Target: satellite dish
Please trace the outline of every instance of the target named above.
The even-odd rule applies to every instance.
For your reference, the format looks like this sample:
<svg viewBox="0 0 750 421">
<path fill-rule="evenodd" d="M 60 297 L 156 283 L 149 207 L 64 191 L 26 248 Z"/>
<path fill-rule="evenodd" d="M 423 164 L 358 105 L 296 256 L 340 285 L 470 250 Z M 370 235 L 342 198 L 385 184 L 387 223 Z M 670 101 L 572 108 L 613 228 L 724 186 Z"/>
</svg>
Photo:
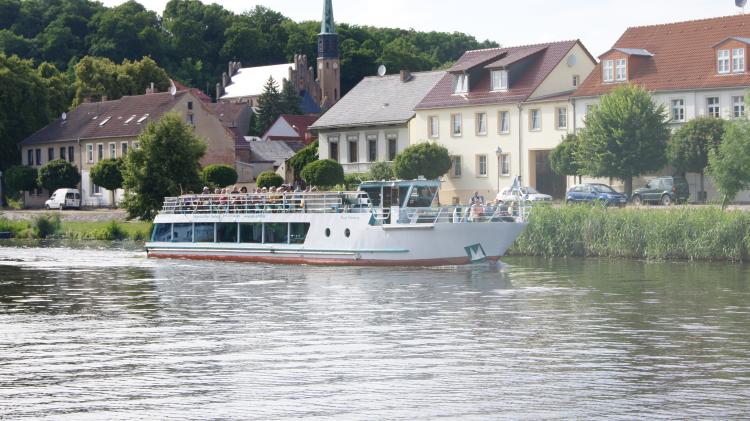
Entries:
<svg viewBox="0 0 750 421">
<path fill-rule="evenodd" d="M 378 68 L 377 73 L 380 77 L 382 77 L 386 75 L 387 70 L 385 66 L 381 64 Z"/>
<path fill-rule="evenodd" d="M 736 6 L 742 8 L 746 6 L 747 0 L 735 0 L 735 2 Z"/>
<path fill-rule="evenodd" d="M 67 118 L 67 113 L 65 112 L 63 112 L 61 116 L 61 118 L 64 122 Z"/>
<path fill-rule="evenodd" d="M 574 67 L 577 61 L 577 58 L 575 54 L 572 54 L 568 57 L 567 62 L 568 67 Z"/>
</svg>

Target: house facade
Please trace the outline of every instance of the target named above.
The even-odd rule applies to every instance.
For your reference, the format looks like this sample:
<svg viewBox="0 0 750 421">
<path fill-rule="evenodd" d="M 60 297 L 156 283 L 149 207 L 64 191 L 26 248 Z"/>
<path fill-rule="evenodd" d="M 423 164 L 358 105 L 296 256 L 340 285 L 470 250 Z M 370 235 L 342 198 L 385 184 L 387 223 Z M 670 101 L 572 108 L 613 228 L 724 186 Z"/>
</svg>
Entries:
<svg viewBox="0 0 750 421">
<path fill-rule="evenodd" d="M 574 123 L 576 129 L 584 128 L 586 114 L 599 103 L 600 97 L 620 85 L 630 83 L 642 86 L 652 92 L 655 102 L 665 106 L 669 114 L 671 128 L 675 130 L 691 119 L 701 116 L 729 119 L 745 116 L 745 93 L 750 85 L 750 74 L 747 57 L 750 52 L 750 14 L 649 26 L 629 28 L 609 51 L 600 56 L 600 63 L 574 94 L 572 100 L 576 118 Z M 686 174 L 691 192 L 691 200 L 695 200 L 700 189 L 699 174 Z M 708 176 L 705 188 L 709 202 L 720 198 Z M 736 200 L 745 202 L 750 201 L 750 192 L 741 192 Z M 634 187 L 644 183 L 644 179 L 634 181 Z M 666 168 L 659 173 L 670 174 L 673 170 Z M 621 187 L 622 181 L 614 180 L 616 188 Z"/>
<path fill-rule="evenodd" d="M 422 72 L 412 73 L 404 71 L 396 75 L 366 77 L 309 128 L 319 136 L 319 159 L 332 159 L 342 164 L 346 174 L 353 173 L 367 172 L 374 162 L 391 162 L 399 152 L 411 144 L 411 128 L 415 115 L 414 108 L 446 73 L 442 71 Z"/>
<path fill-rule="evenodd" d="M 175 112 L 183 116 L 186 122 L 192 126 L 196 135 L 208 143 L 206 153 L 199 163 L 203 166 L 214 164 L 235 165 L 235 136 L 222 123 L 208 105 L 188 91 L 180 91 L 172 93 L 154 93 L 136 96 L 127 96 L 117 100 L 83 104 L 20 142 L 23 164 L 39 168 L 54 160 L 65 159 L 77 166 L 81 174 L 80 188 L 83 206 L 112 206 L 110 192 L 94 184 L 90 176 L 90 171 L 100 160 L 125 156 L 130 150 L 140 148 L 137 138 L 149 122 L 158 120 L 167 112 Z M 30 206 L 41 206 L 51 193 L 40 189 L 34 192 L 26 192 L 26 204 Z M 117 190 L 116 202 L 122 198 L 122 190 Z"/>
<path fill-rule="evenodd" d="M 454 163 L 442 186 L 440 198 L 443 203 L 465 203 L 476 190 L 487 199 L 494 198 L 500 189 L 510 186 L 515 176 L 521 176 L 524 184 L 557 197 L 563 197 L 566 187 L 566 179 L 553 173 L 549 161 L 549 153 L 571 129 L 575 116 L 569 98 L 573 91 L 595 66 L 596 62 L 579 40 L 534 45 L 469 51 L 464 54 L 416 107 L 416 114 L 410 135 L 412 142 L 427 141 L 437 142 L 448 149 Z"/>
</svg>

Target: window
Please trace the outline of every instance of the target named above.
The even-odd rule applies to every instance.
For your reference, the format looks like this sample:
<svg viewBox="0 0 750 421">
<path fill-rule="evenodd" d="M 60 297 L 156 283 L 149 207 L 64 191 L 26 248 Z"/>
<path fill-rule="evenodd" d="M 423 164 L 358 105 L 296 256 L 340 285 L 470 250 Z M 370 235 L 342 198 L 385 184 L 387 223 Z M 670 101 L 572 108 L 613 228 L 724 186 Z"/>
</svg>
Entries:
<svg viewBox="0 0 750 421">
<path fill-rule="evenodd" d="M 469 74 L 460 74 L 455 76 L 455 83 L 454 92 L 457 94 L 468 93 L 469 87 Z"/>
<path fill-rule="evenodd" d="M 593 104 L 589 104 L 587 105 L 586 106 L 586 115 L 590 114 L 594 109 L 594 105 Z"/>
<path fill-rule="evenodd" d="M 195 126 L 194 117 L 195 116 L 191 113 L 187 114 L 187 123 L 192 126 Z"/>
<path fill-rule="evenodd" d="M 31 166 L 34 165 L 34 160 L 33 151 L 34 150 L 31 149 L 27 150 L 27 165 Z"/>
<path fill-rule="evenodd" d="M 478 113 L 475 115 L 476 133 L 478 135 L 486 135 L 487 133 L 487 114 L 485 113 Z"/>
<path fill-rule="evenodd" d="M 161 223 L 163 224 L 155 224 L 154 228 L 152 232 L 151 241 L 154 242 L 171 242 L 172 238 L 172 224 L 167 224 Z"/>
<path fill-rule="evenodd" d="M 338 136 L 330 136 L 328 137 L 329 145 L 329 159 L 339 162 L 339 150 L 338 146 L 339 146 L 338 142 L 339 138 Z"/>
<path fill-rule="evenodd" d="M 262 243 L 263 239 L 263 227 L 261 223 L 240 223 L 240 243 Z"/>
<path fill-rule="evenodd" d="M 385 135 L 387 139 L 388 145 L 387 143 L 388 148 L 387 152 L 389 161 L 393 161 L 398 153 L 398 149 L 397 145 L 398 141 L 398 135 L 394 133 Z"/>
<path fill-rule="evenodd" d="M 42 160 L 41 149 L 35 149 L 35 153 L 36 165 L 42 165 Z"/>
<path fill-rule="evenodd" d="M 194 236 L 194 242 L 199 243 L 213 243 L 215 238 L 214 233 L 215 224 L 211 223 L 195 223 L 193 232 Z"/>
<path fill-rule="evenodd" d="M 685 121 L 685 114 L 684 99 L 676 99 L 671 101 L 672 121 Z"/>
<path fill-rule="evenodd" d="M 122 142 L 121 145 L 121 157 L 125 157 L 127 155 L 128 149 L 128 143 L 126 142 Z"/>
<path fill-rule="evenodd" d="M 573 87 L 577 87 L 580 83 L 580 76 L 578 75 L 574 75 L 572 78 L 572 85 Z"/>
<path fill-rule="evenodd" d="M 541 113 L 539 109 L 531 109 L 530 112 L 529 116 L 530 120 L 529 125 L 530 123 L 530 130 L 541 130 L 541 123 L 542 125 L 541 118 Z"/>
<path fill-rule="evenodd" d="M 733 48 L 732 51 L 732 72 L 741 73 L 745 71 L 745 48 Z"/>
<path fill-rule="evenodd" d="M 126 125 L 133 121 L 137 116 L 138 115 L 131 115 L 124 123 L 124 125 Z"/>
<path fill-rule="evenodd" d="M 357 136 L 347 136 L 348 142 L 348 154 L 349 162 L 354 163 L 359 162 L 358 157 L 358 143 Z"/>
<path fill-rule="evenodd" d="M 617 61 L 616 59 L 615 77 L 616 81 L 623 81 L 627 80 L 627 64 L 626 59 L 618 59 Z"/>
<path fill-rule="evenodd" d="M 193 241 L 193 224 L 189 223 L 177 223 L 173 225 L 172 242 L 184 243 Z"/>
<path fill-rule="evenodd" d="M 707 115 L 710 117 L 720 118 L 720 102 L 719 97 L 708 97 L 707 100 Z"/>
<path fill-rule="evenodd" d="M 719 50 L 717 54 L 717 69 L 719 74 L 725 74 L 730 72 L 730 50 Z"/>
<path fill-rule="evenodd" d="M 68 147 L 68 158 L 71 163 L 75 162 L 74 161 L 75 154 L 74 152 L 74 148 L 75 147 L 72 146 Z"/>
<path fill-rule="evenodd" d="M 133 149 L 140 149 L 140 145 L 139 142 L 133 142 Z"/>
<path fill-rule="evenodd" d="M 451 115 L 451 125 L 452 129 L 451 132 L 452 136 L 461 136 L 462 132 L 462 115 L 460 114 L 455 114 Z"/>
<path fill-rule="evenodd" d="M 66 148 L 64 147 L 60 147 L 59 152 L 59 159 L 63 160 L 67 160 L 66 157 Z"/>
<path fill-rule="evenodd" d="M 149 116 L 149 114 L 146 114 L 137 120 L 137 124 L 142 124 Z"/>
<path fill-rule="evenodd" d="M 289 235 L 291 244 L 304 244 L 306 237 L 310 227 L 310 223 L 290 223 L 290 230 Z"/>
<path fill-rule="evenodd" d="M 265 223 L 264 226 L 264 243 L 284 244 L 288 243 L 288 223 Z"/>
<path fill-rule="evenodd" d="M 613 82 L 614 80 L 614 64 L 613 60 L 607 60 L 603 61 L 603 81 L 606 82 Z"/>
<path fill-rule="evenodd" d="M 216 226 L 217 242 L 222 243 L 236 243 L 238 239 L 238 224 L 234 223 L 217 223 Z"/>
<path fill-rule="evenodd" d="M 486 177 L 487 175 L 487 155 L 477 155 L 477 176 L 480 177 Z"/>
<path fill-rule="evenodd" d="M 187 109 L 189 110 L 193 110 L 193 103 L 192 101 L 188 101 L 187 104 Z"/>
<path fill-rule="evenodd" d="M 494 70 L 491 72 L 492 86 L 492 90 L 495 91 L 508 90 L 508 72 L 505 70 Z"/>
<path fill-rule="evenodd" d="M 567 129 L 567 108 L 565 107 L 560 107 L 556 109 L 556 125 L 557 129 Z"/>
<path fill-rule="evenodd" d="M 111 159 L 115 159 L 116 157 L 116 143 L 110 143 L 109 146 L 109 158 Z"/>
<path fill-rule="evenodd" d="M 510 117 L 508 111 L 500 111 L 498 114 L 498 129 L 499 133 L 510 133 Z"/>
<path fill-rule="evenodd" d="M 54 161 L 54 149 L 55 148 L 52 147 L 48 148 L 48 162 Z"/>
<path fill-rule="evenodd" d="M 510 155 L 508 154 L 501 154 L 500 159 L 500 175 L 503 176 L 510 176 Z"/>
<path fill-rule="evenodd" d="M 429 117 L 428 126 L 428 137 L 433 138 L 438 138 L 439 136 L 439 117 L 437 116 L 431 116 Z"/>
<path fill-rule="evenodd" d="M 92 144 L 87 144 L 87 162 L 89 163 L 93 163 L 94 161 L 94 145 Z"/>
<path fill-rule="evenodd" d="M 377 145 L 378 147 L 377 135 L 367 135 L 368 153 L 368 162 L 373 162 L 377 161 Z"/>
<path fill-rule="evenodd" d="M 455 178 L 461 177 L 462 173 L 462 161 L 461 156 L 454 156 L 450 159 L 452 160 L 451 171 L 451 176 Z"/>
<path fill-rule="evenodd" d="M 91 181 L 91 189 L 92 195 L 100 195 L 101 193 L 100 187 L 93 183 L 93 181 Z"/>
<path fill-rule="evenodd" d="M 98 145 L 97 143 L 97 161 L 101 161 L 102 160 L 104 155 L 103 148 L 103 144 L 99 143 Z"/>
<path fill-rule="evenodd" d="M 733 110 L 733 114 L 732 114 L 734 118 L 740 118 L 745 115 L 745 111 L 744 96 L 733 96 L 732 99 Z"/>
</svg>

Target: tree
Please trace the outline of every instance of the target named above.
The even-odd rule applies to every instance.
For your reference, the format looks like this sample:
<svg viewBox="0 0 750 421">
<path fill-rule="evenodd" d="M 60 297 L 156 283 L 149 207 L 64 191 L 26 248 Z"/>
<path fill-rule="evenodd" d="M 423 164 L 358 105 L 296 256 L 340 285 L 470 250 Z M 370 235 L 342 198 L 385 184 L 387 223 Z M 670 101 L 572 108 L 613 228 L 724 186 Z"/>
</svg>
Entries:
<svg viewBox="0 0 750 421">
<path fill-rule="evenodd" d="M 319 144 L 317 140 L 298 151 L 298 152 L 289 159 L 289 164 L 293 170 L 295 179 L 300 179 L 302 170 L 309 164 L 317 160 L 318 160 L 318 150 Z"/>
<path fill-rule="evenodd" d="M 574 134 L 567 134 L 561 143 L 550 152 L 550 163 L 552 168 L 557 174 L 569 176 L 578 176 L 580 181 L 581 173 L 582 169 L 580 164 L 576 160 L 577 150 L 580 144 L 580 139 Z"/>
<path fill-rule="evenodd" d="M 121 188 L 123 184 L 123 178 L 122 174 L 123 164 L 123 159 L 105 159 L 98 162 L 91 170 L 91 178 L 93 183 L 110 191 L 112 204 L 113 208 L 115 204 L 115 190 Z"/>
<path fill-rule="evenodd" d="M 343 167 L 336 161 L 329 159 L 315 161 L 309 164 L 302 170 L 301 175 L 307 184 L 313 186 L 330 187 L 344 183 L 344 176 Z"/>
<path fill-rule="evenodd" d="M 6 188 L 7 195 L 13 198 L 17 198 L 20 196 L 19 192 L 35 190 L 38 186 L 38 172 L 34 167 L 18 165 L 8 168 L 3 177 Z"/>
<path fill-rule="evenodd" d="M 53 160 L 39 169 L 38 180 L 39 185 L 51 192 L 61 188 L 75 188 L 81 180 L 80 174 L 77 168 L 69 162 L 64 160 Z"/>
<path fill-rule="evenodd" d="M 700 174 L 700 200 L 704 200 L 703 195 L 704 191 L 704 172 L 708 164 L 709 150 L 718 148 L 724 132 L 725 123 L 723 119 L 708 117 L 697 117 L 681 127 L 673 134 L 668 143 L 667 154 L 668 160 L 679 173 L 691 172 Z"/>
<path fill-rule="evenodd" d="M 713 178 L 719 191 L 723 194 L 722 209 L 732 200 L 736 197 L 737 193 L 750 187 L 750 121 L 743 119 L 726 122 L 725 131 L 720 144 L 717 148 L 709 148 L 709 173 Z"/>
<path fill-rule="evenodd" d="M 393 170 L 396 177 L 407 180 L 416 179 L 421 175 L 430 180 L 436 179 L 449 171 L 452 165 L 448 150 L 444 147 L 435 143 L 424 142 L 410 146 L 397 155 L 393 163 Z"/>
<path fill-rule="evenodd" d="M 301 98 L 297 90 L 291 81 L 284 81 L 283 87 L 280 98 L 280 114 L 301 115 L 302 111 L 300 104 Z"/>
<path fill-rule="evenodd" d="M 125 95 L 143 95 L 152 82 L 159 91 L 166 91 L 169 87 L 171 82 L 165 70 L 161 68 L 150 57 L 144 57 L 139 61 L 133 61 L 125 60 L 119 65 L 106 58 L 85 56 L 75 67 L 75 92 L 74 105 L 78 105 L 88 97 L 99 97 L 106 96 L 110 100 L 118 99 Z"/>
<path fill-rule="evenodd" d="M 160 56 L 165 43 L 163 39 L 163 32 L 156 12 L 150 11 L 135 1 L 131 0 L 117 6 L 105 9 L 92 17 L 91 26 L 93 30 L 88 39 L 90 43 L 89 52 L 92 56 L 105 57 L 118 62 L 128 59 L 136 59 L 149 55 Z"/>
<path fill-rule="evenodd" d="M 164 197 L 177 196 L 187 191 L 200 189 L 199 161 L 206 151 L 206 143 L 195 136 L 192 130 L 177 113 L 168 113 L 158 121 L 149 123 L 137 139 L 141 148 L 131 150 L 126 157 L 123 173 L 123 187 L 127 190 L 123 206 L 127 211 L 129 218 L 139 217 L 144 220 L 152 220 L 162 205 Z"/>
<path fill-rule="evenodd" d="M 391 163 L 387 162 L 377 162 L 372 164 L 369 171 L 369 180 L 392 180 L 394 177 L 393 167 Z"/>
<path fill-rule="evenodd" d="M 667 114 L 663 104 L 657 107 L 652 100 L 651 94 L 642 87 L 628 84 L 616 88 L 601 98 L 600 104 L 587 115 L 585 122 L 586 127 L 580 132 L 581 146 L 578 150 L 577 160 L 582 166 L 582 173 L 597 177 L 614 177 L 624 180 L 626 193 L 628 197 L 632 192 L 632 178 L 653 171 L 661 169 L 666 163 L 666 143 L 670 133 L 667 123 Z"/>
<path fill-rule="evenodd" d="M 259 188 L 265 188 L 276 187 L 281 186 L 284 182 L 284 178 L 271 170 L 260 173 L 256 180 L 256 183 Z"/>
<path fill-rule="evenodd" d="M 234 167 L 223 164 L 213 164 L 207 166 L 202 170 L 201 175 L 206 184 L 210 185 L 212 187 L 224 188 L 237 182 L 238 175 Z"/>
<path fill-rule="evenodd" d="M 269 78 L 264 87 L 264 89 L 258 99 L 258 108 L 256 122 L 256 132 L 260 137 L 268 130 L 278 117 L 280 115 L 281 105 L 281 96 L 278 90 L 278 86 L 272 77 Z"/>
</svg>

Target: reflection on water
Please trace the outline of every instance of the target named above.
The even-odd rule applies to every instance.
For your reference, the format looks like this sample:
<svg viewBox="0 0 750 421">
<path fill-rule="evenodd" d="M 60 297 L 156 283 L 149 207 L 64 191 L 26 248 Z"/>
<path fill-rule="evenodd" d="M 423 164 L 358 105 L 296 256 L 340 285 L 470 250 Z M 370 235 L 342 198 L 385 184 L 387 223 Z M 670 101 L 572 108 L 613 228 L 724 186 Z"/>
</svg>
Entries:
<svg viewBox="0 0 750 421">
<path fill-rule="evenodd" d="M 480 419 L 517 418 L 747 418 L 750 393 L 750 270 L 745 266 L 675 263 L 648 264 L 634 261 L 507 259 L 506 265 L 430 269 L 334 268 L 275 266 L 145 259 L 142 252 L 127 250 L 0 247 L 0 417 L 46 419 L 430 419 L 438 417 Z"/>
</svg>

